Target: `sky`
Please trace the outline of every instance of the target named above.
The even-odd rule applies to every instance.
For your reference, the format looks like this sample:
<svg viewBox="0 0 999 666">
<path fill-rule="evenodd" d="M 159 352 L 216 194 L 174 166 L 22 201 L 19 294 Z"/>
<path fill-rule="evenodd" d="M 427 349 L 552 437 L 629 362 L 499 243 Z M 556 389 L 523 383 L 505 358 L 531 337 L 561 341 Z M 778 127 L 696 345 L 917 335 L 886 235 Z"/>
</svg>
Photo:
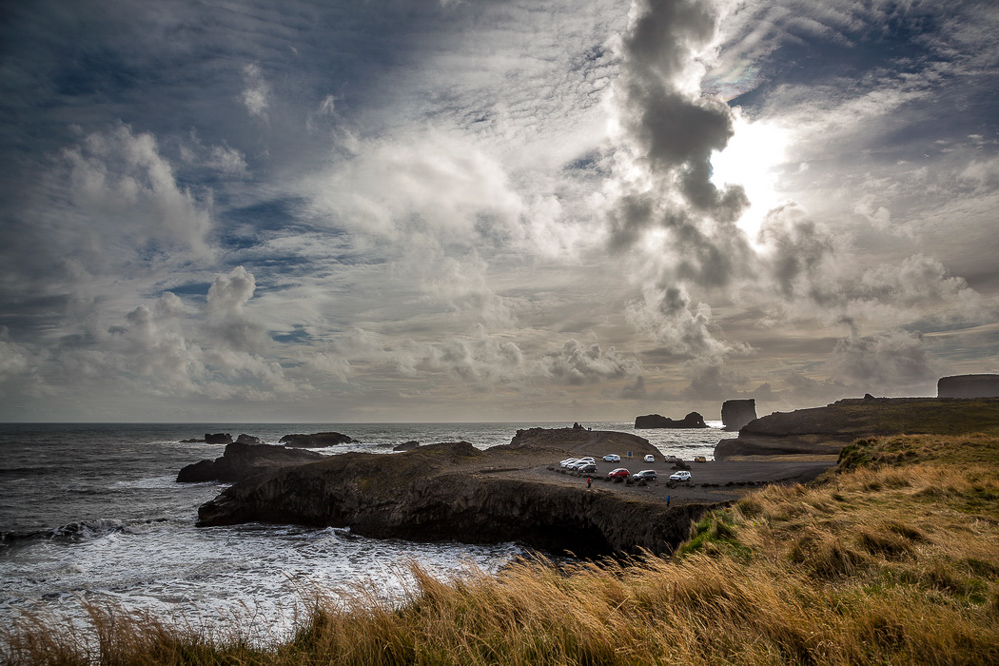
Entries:
<svg viewBox="0 0 999 666">
<path fill-rule="evenodd" d="M 679 418 L 692 409 L 717 420 L 723 400 L 755 398 L 759 415 L 863 396 L 933 396 L 941 375 L 999 372 L 999 11 L 992 1 L 850 0 L 478 0 L 209 1 L 35 0 L 0 6 L 0 420 L 209 422 L 560 421 L 628 420 L 649 412 Z"/>
</svg>

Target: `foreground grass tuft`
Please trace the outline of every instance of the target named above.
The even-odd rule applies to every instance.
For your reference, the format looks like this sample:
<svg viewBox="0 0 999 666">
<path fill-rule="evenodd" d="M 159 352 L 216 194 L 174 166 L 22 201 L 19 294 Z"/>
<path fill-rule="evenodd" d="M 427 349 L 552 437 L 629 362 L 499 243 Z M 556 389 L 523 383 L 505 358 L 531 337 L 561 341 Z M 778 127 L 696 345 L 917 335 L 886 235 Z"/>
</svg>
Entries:
<svg viewBox="0 0 999 666">
<path fill-rule="evenodd" d="M 811 486 L 770 486 L 702 518 L 672 560 L 647 555 L 632 559 L 556 567 L 544 561 L 518 562 L 496 576 L 473 570 L 445 582 L 411 564 L 413 587 L 404 603 L 392 605 L 363 587 L 318 593 L 292 640 L 262 648 L 238 632 L 219 635 L 162 624 L 152 617 L 94 608 L 90 618 L 100 640 L 96 650 L 50 622 L 28 618 L 4 639 L 2 658 L 13 664 L 641 664 L 645 663 L 862 664 L 999 664 L 999 437 L 981 435 L 950 438 L 925 436 L 881 438 L 856 444 L 841 460 L 840 467 Z"/>
</svg>

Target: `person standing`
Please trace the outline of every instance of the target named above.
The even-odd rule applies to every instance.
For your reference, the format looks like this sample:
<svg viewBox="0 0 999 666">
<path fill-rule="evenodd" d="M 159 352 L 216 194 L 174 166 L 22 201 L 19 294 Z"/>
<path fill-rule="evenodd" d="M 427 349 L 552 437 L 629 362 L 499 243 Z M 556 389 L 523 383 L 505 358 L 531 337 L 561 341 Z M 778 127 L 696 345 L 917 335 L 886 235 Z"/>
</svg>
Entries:
<svg viewBox="0 0 999 666">
<path fill-rule="evenodd" d="M 591 487 L 592 479 L 589 475 L 587 478 L 587 488 L 590 489 Z"/>
<path fill-rule="evenodd" d="M 669 495 L 667 495 L 667 506 L 669 509 L 671 498 L 671 496 Z"/>
</svg>

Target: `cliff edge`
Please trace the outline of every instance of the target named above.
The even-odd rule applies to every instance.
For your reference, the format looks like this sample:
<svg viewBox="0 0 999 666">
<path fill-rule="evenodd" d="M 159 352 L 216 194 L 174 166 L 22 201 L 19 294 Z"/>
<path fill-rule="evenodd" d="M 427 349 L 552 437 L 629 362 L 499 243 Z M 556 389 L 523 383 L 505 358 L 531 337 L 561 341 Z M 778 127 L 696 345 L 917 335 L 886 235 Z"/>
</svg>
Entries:
<svg viewBox="0 0 999 666">
<path fill-rule="evenodd" d="M 716 445 L 714 456 L 717 461 L 734 455 L 837 454 L 843 446 L 859 438 L 897 434 L 936 434 L 955 435 L 999 428 L 999 399 L 881 398 L 868 397 L 863 399 L 844 399 L 823 407 L 804 409 L 786 413 L 777 412 L 754 420 L 742 427 L 737 438 L 722 440 Z"/>
</svg>

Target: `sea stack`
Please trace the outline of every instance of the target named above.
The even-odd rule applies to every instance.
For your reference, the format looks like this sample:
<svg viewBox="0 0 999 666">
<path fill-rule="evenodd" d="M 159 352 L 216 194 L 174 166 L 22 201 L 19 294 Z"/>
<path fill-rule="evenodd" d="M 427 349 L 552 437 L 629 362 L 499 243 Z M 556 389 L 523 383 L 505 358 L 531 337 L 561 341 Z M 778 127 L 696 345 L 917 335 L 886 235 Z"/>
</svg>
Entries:
<svg viewBox="0 0 999 666">
<path fill-rule="evenodd" d="M 757 418 L 755 407 L 755 399 L 740 399 L 738 400 L 729 400 L 724 402 L 721 408 L 721 417 L 726 431 L 738 431 L 744 426 Z"/>
</svg>

